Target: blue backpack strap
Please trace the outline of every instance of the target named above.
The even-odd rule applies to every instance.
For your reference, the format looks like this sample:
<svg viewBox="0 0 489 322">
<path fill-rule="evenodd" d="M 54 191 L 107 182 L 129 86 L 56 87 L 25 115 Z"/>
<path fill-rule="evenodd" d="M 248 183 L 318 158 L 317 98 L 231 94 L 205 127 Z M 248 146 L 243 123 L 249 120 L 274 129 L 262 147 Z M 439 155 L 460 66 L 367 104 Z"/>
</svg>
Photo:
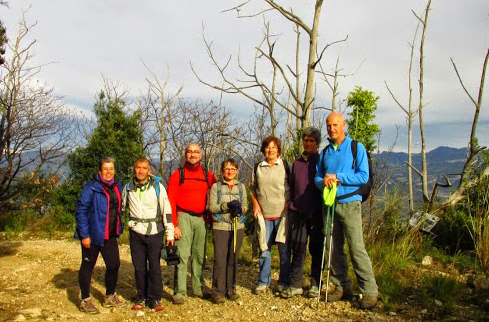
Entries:
<svg viewBox="0 0 489 322">
<path fill-rule="evenodd" d="M 222 191 L 222 183 L 223 182 L 219 181 L 217 183 L 217 202 L 215 203 L 219 204 L 221 199 Z M 222 221 L 222 217 L 220 213 L 216 213 L 217 221 Z"/>
<path fill-rule="evenodd" d="M 160 197 L 160 185 L 161 177 L 153 177 L 154 183 L 153 185 L 156 193 L 157 201 L 157 217 L 163 215 L 161 209 L 159 197 Z"/>
</svg>

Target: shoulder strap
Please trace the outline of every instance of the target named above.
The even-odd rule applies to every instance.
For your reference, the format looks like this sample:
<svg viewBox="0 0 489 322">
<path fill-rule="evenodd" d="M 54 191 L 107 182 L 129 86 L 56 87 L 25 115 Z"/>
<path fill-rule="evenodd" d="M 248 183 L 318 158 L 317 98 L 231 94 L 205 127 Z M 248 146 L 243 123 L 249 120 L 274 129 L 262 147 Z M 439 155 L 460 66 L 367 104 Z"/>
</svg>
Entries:
<svg viewBox="0 0 489 322">
<path fill-rule="evenodd" d="M 154 190 L 155 188 L 157 198 L 159 199 L 160 193 L 160 184 L 159 186 L 161 179 L 160 177 L 155 177 L 153 178 L 155 182 L 154 185 Z"/>
<path fill-rule="evenodd" d="M 220 181 L 218 181 L 217 186 L 217 204 L 221 203 L 220 202 L 221 197 L 222 193 L 222 182 Z"/>
<path fill-rule="evenodd" d="M 254 174 L 254 178 L 256 182 L 257 179 L 257 170 L 260 163 L 260 161 L 256 163 L 255 163 L 253 172 Z"/>
<path fill-rule="evenodd" d="M 204 172 L 205 180 L 208 185 L 209 182 L 209 178 L 208 169 L 204 166 L 202 166 L 203 172 Z"/>
<path fill-rule="evenodd" d="M 179 177 L 180 177 L 179 181 L 179 185 L 182 185 L 184 182 L 184 170 L 183 166 L 180 166 L 179 169 Z"/>
<path fill-rule="evenodd" d="M 288 161 L 287 161 L 283 159 L 282 159 L 284 166 L 286 174 L 287 180 L 290 176 L 290 167 Z"/>
<path fill-rule="evenodd" d="M 239 192 L 240 203 L 244 202 L 243 201 L 243 195 L 244 191 L 243 193 L 244 188 L 243 184 L 239 182 L 238 184 Z"/>
<path fill-rule="evenodd" d="M 351 145 L 351 150 L 353 158 L 353 162 L 352 166 L 353 170 L 356 166 L 357 156 L 357 149 L 358 141 L 354 140 L 352 140 Z"/>
<path fill-rule="evenodd" d="M 327 147 L 328 149 L 329 144 L 321 151 L 320 156 L 320 158 L 318 160 L 319 163 L 321 160 L 320 166 L 322 169 L 323 171 L 324 169 L 324 159 L 326 152 Z"/>
</svg>

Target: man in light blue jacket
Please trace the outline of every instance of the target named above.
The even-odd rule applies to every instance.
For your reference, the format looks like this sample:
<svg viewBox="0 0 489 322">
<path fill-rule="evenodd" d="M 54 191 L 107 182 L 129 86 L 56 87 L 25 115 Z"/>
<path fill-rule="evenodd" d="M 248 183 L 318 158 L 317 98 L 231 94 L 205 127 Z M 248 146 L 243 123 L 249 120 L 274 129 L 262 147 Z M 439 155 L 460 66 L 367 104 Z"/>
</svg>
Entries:
<svg viewBox="0 0 489 322">
<path fill-rule="evenodd" d="M 362 296 L 360 303 L 360 309 L 371 309 L 377 305 L 378 290 L 373 272 L 371 261 L 366 251 L 363 236 L 361 209 L 362 196 L 356 194 L 345 197 L 357 190 L 361 185 L 366 184 L 369 178 L 369 172 L 367 154 L 364 146 L 358 141 L 357 148 L 356 164 L 353 165 L 352 140 L 345 132 L 345 123 L 343 115 L 339 113 L 331 113 L 326 120 L 330 144 L 321 152 L 316 168 L 315 184 L 321 191 L 325 186 L 331 188 L 333 183 L 337 182 L 337 199 L 335 208 L 331 270 L 331 278 L 336 287 L 334 291 L 328 295 L 328 301 L 348 300 L 352 298 L 351 282 L 348 277 L 348 261 L 344 245 L 345 238 L 348 243 L 352 262 Z"/>
</svg>

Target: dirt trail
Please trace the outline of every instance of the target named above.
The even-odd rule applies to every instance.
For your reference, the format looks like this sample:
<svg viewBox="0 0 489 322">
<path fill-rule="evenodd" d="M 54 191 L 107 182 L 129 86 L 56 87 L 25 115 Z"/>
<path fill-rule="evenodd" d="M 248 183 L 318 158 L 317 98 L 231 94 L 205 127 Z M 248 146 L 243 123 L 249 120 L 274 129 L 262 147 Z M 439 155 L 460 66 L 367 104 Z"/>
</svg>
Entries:
<svg viewBox="0 0 489 322">
<path fill-rule="evenodd" d="M 88 315 L 78 311 L 79 291 L 77 277 L 80 260 L 80 246 L 76 241 L 56 240 L 29 240 L 27 241 L 0 241 L 0 321 L 101 321 L 105 322 L 126 321 L 302 321 L 412 321 L 399 315 L 394 316 L 379 309 L 369 312 L 364 312 L 352 307 L 351 303 L 335 303 L 326 305 L 322 303 L 316 309 L 316 301 L 302 297 L 285 300 L 278 298 L 271 294 L 257 296 L 250 294 L 257 276 L 257 268 L 249 266 L 238 266 L 238 293 L 242 297 L 236 302 L 227 302 L 221 305 L 216 305 L 206 300 L 189 297 L 184 305 L 176 306 L 171 303 L 171 283 L 173 276 L 173 269 L 166 266 L 162 267 L 165 285 L 164 289 L 165 295 L 163 302 L 166 310 L 156 313 L 146 309 L 137 312 L 130 309 L 130 305 L 121 309 L 106 309 L 100 306 L 104 292 L 104 261 L 99 257 L 92 279 L 92 294 L 100 308 L 101 313 L 97 315 Z M 117 293 L 129 301 L 135 296 L 133 269 L 128 245 L 121 245 L 121 265 Z M 211 271 L 208 267 L 205 271 L 206 286 L 210 285 Z"/>
</svg>

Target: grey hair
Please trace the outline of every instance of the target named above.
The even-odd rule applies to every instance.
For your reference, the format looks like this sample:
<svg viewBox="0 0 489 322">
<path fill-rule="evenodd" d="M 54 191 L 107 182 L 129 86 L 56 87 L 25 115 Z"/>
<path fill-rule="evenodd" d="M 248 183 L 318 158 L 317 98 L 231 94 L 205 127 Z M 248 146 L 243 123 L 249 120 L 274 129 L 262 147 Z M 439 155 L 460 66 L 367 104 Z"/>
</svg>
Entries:
<svg viewBox="0 0 489 322">
<path fill-rule="evenodd" d="M 307 127 L 304 131 L 302 135 L 302 139 L 303 139 L 307 136 L 310 136 L 314 138 L 318 146 L 320 145 L 321 141 L 321 134 L 320 130 L 314 127 Z"/>
<path fill-rule="evenodd" d="M 109 156 L 106 156 L 102 157 L 99 163 L 99 170 L 101 170 L 104 163 L 112 163 L 115 167 L 116 163 L 116 162 L 115 158 Z"/>
</svg>

